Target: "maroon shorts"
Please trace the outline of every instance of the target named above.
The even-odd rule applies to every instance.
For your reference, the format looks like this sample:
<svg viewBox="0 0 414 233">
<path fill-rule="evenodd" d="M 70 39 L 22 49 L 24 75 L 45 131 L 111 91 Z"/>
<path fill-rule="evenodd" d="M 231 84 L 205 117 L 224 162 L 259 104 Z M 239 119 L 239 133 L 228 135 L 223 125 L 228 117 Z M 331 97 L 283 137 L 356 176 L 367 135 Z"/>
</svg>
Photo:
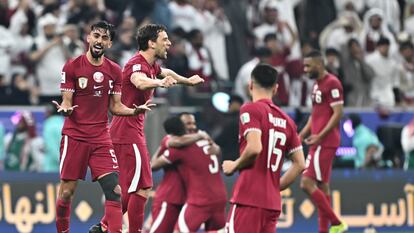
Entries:
<svg viewBox="0 0 414 233">
<path fill-rule="evenodd" d="M 153 184 L 152 181 L 152 173 L 150 165 L 150 159 L 146 144 L 114 144 L 115 152 L 118 160 L 120 173 L 119 177 L 120 181 L 121 188 L 124 195 L 128 193 L 134 193 L 140 189 L 144 189 L 151 188 Z"/>
<path fill-rule="evenodd" d="M 309 151 L 306 161 L 306 168 L 303 173 L 304 176 L 310 177 L 319 182 L 329 183 L 332 169 L 332 164 L 335 157 L 337 148 L 323 147 L 319 145 L 317 146 L 312 146 Z"/>
<path fill-rule="evenodd" d="M 152 213 L 153 221 L 150 232 L 153 233 L 173 233 L 180 212 L 183 206 L 184 205 L 180 205 L 172 204 L 165 202 L 154 202 L 152 205 Z"/>
<path fill-rule="evenodd" d="M 266 209 L 255 207 L 236 204 L 232 204 L 231 206 L 226 225 L 226 232 L 231 233 L 276 233 L 276 228 L 277 220 L 280 214 L 280 211 Z"/>
<path fill-rule="evenodd" d="M 63 135 L 60 148 L 60 179 L 65 180 L 72 180 L 85 179 L 88 165 L 91 171 L 93 181 L 97 180 L 98 177 L 104 174 L 114 172 L 119 172 L 119 169 L 116 155 L 112 144 L 93 144 L 86 142 L 77 140 L 67 136 L 68 135 Z"/>
<path fill-rule="evenodd" d="M 180 232 L 197 232 L 201 225 L 205 222 L 205 231 L 210 231 L 217 230 L 221 229 L 225 227 L 225 203 L 216 204 L 205 206 L 198 206 L 190 204 L 185 204 L 180 212 L 178 221 L 178 225 Z"/>
</svg>

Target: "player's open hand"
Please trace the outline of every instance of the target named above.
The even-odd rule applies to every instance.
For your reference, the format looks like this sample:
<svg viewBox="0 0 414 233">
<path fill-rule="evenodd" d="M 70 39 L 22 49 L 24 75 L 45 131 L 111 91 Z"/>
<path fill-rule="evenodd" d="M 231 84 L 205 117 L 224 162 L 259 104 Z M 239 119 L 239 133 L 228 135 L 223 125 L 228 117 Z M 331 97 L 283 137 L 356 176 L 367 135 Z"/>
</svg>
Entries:
<svg viewBox="0 0 414 233">
<path fill-rule="evenodd" d="M 151 108 L 156 106 L 156 104 L 152 103 L 151 104 L 151 100 L 147 100 L 143 105 L 139 105 L 139 106 L 135 104 L 133 104 L 134 108 L 134 115 L 140 114 L 142 113 L 146 113 L 144 112 L 149 111 L 153 110 Z"/>
<path fill-rule="evenodd" d="M 204 79 L 202 78 L 198 75 L 194 75 L 189 78 L 188 79 L 189 85 L 193 85 L 193 86 L 204 82 Z"/>
<path fill-rule="evenodd" d="M 229 176 L 231 175 L 236 171 L 237 165 L 236 161 L 229 160 L 225 160 L 222 165 L 223 171 L 225 175 Z"/>
<path fill-rule="evenodd" d="M 61 113 L 65 116 L 70 116 L 68 115 L 72 114 L 73 110 L 78 107 L 78 105 L 70 106 L 66 106 L 62 101 L 62 104 L 60 104 L 56 101 L 52 101 L 53 105 L 54 103 L 57 108 L 57 112 L 60 113 Z"/>
<path fill-rule="evenodd" d="M 311 135 L 307 138 L 304 140 L 305 144 L 310 145 L 318 144 L 320 141 L 321 140 L 319 136 L 314 134 L 312 135 Z"/>
<path fill-rule="evenodd" d="M 161 87 L 166 88 L 168 88 L 175 85 L 178 82 L 171 76 L 168 76 L 164 77 L 161 81 Z"/>
</svg>

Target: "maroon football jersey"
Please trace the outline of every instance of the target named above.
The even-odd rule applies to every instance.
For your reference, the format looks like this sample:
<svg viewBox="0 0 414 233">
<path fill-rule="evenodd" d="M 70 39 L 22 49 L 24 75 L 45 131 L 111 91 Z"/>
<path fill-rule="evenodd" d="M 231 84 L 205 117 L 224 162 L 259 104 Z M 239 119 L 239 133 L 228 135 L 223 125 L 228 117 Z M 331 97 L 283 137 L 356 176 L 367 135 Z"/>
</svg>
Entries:
<svg viewBox="0 0 414 233">
<path fill-rule="evenodd" d="M 121 79 L 122 75 L 120 67 L 115 63 L 104 57 L 103 65 L 97 66 L 92 65 L 87 59 L 86 55 L 82 55 L 72 60 L 67 62 L 63 68 L 61 79 L 61 90 L 66 91 L 73 92 L 73 105 L 78 105 L 79 107 L 74 109 L 71 115 L 65 118 L 65 122 L 63 127 L 62 134 L 67 135 L 78 140 L 87 141 L 91 143 L 111 143 L 108 127 L 108 108 L 111 94 L 121 94 Z"/>
<path fill-rule="evenodd" d="M 331 74 L 327 74 L 324 79 L 316 81 L 313 86 L 312 97 L 312 111 L 311 115 L 312 119 L 311 124 L 311 134 L 318 134 L 326 125 L 331 117 L 333 113 L 332 107 L 339 104 L 343 105 L 343 90 L 342 86 L 340 82 L 335 76 Z M 321 141 L 320 145 L 327 147 L 338 147 L 340 144 L 340 131 L 339 125 L 332 129 Z"/>
<path fill-rule="evenodd" d="M 263 99 L 252 103 L 248 103 L 242 106 L 240 113 L 239 133 L 240 155 L 247 145 L 246 136 L 251 131 L 261 132 L 262 151 L 255 160 L 254 164 L 241 170 L 233 189 L 233 195 L 230 202 L 245 205 L 268 209 L 277 210 L 281 210 L 280 183 L 280 172 L 285 156 L 298 150 L 302 149 L 301 143 L 297 133 L 296 124 L 281 109 L 273 104 L 271 100 Z"/>
<path fill-rule="evenodd" d="M 122 103 L 131 108 L 134 108 L 133 104 L 140 105 L 144 104 L 148 100 L 152 98 L 153 94 L 153 89 L 143 91 L 136 88 L 130 80 L 131 75 L 135 72 L 144 73 L 148 78 L 155 79 L 161 72 L 161 67 L 156 63 L 150 65 L 140 53 L 136 53 L 126 64 L 122 73 L 122 98 L 121 96 Z M 110 130 L 113 143 L 120 144 L 130 144 L 139 142 L 146 143 L 144 132 L 144 124 L 145 114 L 139 114 L 136 116 L 131 117 L 119 116 L 114 116 L 111 123 Z"/>
<path fill-rule="evenodd" d="M 185 187 L 184 186 L 183 181 L 175 165 L 172 165 L 164 168 L 164 176 L 157 188 L 154 199 L 155 199 L 159 202 L 164 201 L 168 203 L 181 205 L 185 203 L 186 197 Z M 160 148 L 159 155 L 164 155 L 162 154 L 168 153 L 167 141 L 169 140 L 170 136 L 166 135 L 161 142 Z"/>
<path fill-rule="evenodd" d="M 173 148 L 169 148 L 167 153 L 163 155 L 167 160 L 176 165 L 185 185 L 187 196 L 186 204 L 187 203 L 201 206 L 222 203 L 226 203 L 226 193 L 224 181 L 221 176 L 219 160 L 218 155 L 209 154 L 208 151 L 209 145 L 207 140 L 201 140 L 189 146 L 179 149 Z"/>
</svg>

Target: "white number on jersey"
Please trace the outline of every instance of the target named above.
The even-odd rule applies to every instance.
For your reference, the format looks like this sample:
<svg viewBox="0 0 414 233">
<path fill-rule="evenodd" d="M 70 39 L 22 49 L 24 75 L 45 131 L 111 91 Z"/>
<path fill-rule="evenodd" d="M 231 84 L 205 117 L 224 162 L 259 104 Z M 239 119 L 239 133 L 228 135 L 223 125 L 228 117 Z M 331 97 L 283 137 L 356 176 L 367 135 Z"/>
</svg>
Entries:
<svg viewBox="0 0 414 233">
<path fill-rule="evenodd" d="M 210 155 L 209 152 L 210 145 L 202 143 L 203 144 L 205 144 L 202 147 L 204 154 L 208 155 L 212 161 L 213 162 L 209 164 L 209 170 L 211 174 L 215 174 L 219 172 L 219 164 L 217 156 L 213 154 Z M 207 142 L 208 144 L 207 140 L 201 140 Z M 197 143 L 198 145 L 200 144 L 198 143 Z"/>
<path fill-rule="evenodd" d="M 271 172 L 276 172 L 279 166 L 283 153 L 279 146 L 284 146 L 286 142 L 286 137 L 285 133 L 277 131 L 274 129 L 270 129 L 269 132 L 269 137 L 267 163 L 267 168 L 271 169 L 273 171 Z M 271 164 L 271 159 L 273 155 L 276 155 L 276 159 L 275 164 Z M 278 145 L 278 141 L 280 142 Z"/>
</svg>

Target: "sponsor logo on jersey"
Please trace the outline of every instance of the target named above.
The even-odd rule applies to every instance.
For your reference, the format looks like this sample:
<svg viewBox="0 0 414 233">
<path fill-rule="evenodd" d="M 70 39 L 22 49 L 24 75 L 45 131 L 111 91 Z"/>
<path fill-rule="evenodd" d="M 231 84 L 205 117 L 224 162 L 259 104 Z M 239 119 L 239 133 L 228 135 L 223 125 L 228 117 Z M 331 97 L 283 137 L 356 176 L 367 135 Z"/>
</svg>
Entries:
<svg viewBox="0 0 414 233">
<path fill-rule="evenodd" d="M 93 74 L 93 78 L 95 82 L 99 83 L 103 82 L 104 78 L 104 75 L 100 72 L 96 72 Z"/>
<path fill-rule="evenodd" d="M 61 74 L 61 83 L 65 83 L 66 81 L 66 73 L 62 71 Z"/>
<path fill-rule="evenodd" d="M 141 64 L 135 64 L 134 66 L 133 64 L 132 71 L 134 72 L 142 70 L 141 69 Z"/>
<path fill-rule="evenodd" d="M 85 89 L 87 87 L 88 79 L 84 77 L 80 77 L 78 80 L 79 87 L 82 89 Z"/>
<path fill-rule="evenodd" d="M 242 123 L 242 124 L 246 124 L 246 123 L 250 122 L 250 117 L 249 113 L 245 112 L 246 113 L 241 114 L 240 119 Z"/>
</svg>

